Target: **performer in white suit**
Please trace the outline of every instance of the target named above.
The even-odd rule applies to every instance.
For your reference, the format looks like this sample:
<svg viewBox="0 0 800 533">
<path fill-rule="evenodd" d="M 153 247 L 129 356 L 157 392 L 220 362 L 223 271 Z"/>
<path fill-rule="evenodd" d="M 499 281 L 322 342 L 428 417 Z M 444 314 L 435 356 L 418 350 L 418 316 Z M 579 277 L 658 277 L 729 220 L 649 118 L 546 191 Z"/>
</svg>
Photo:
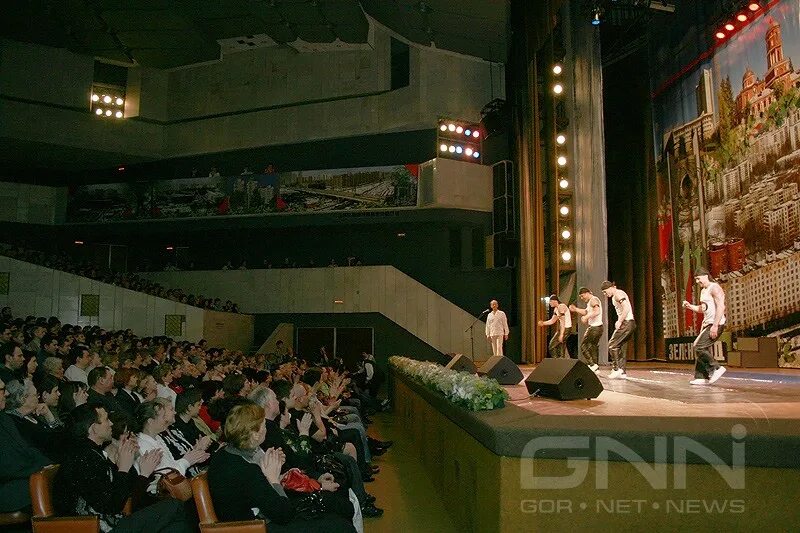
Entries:
<svg viewBox="0 0 800 533">
<path fill-rule="evenodd" d="M 503 356 L 503 341 L 508 339 L 509 332 L 506 314 L 502 311 L 498 309 L 499 305 L 496 300 L 492 300 L 490 303 L 491 312 L 487 315 L 485 332 L 487 339 L 491 343 L 493 354 Z"/>
</svg>

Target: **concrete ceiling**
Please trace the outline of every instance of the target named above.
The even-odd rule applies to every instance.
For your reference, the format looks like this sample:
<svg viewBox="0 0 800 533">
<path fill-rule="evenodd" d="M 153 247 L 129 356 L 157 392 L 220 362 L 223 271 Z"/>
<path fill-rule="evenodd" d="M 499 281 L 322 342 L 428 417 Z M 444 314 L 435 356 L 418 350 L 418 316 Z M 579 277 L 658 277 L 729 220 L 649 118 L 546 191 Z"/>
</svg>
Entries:
<svg viewBox="0 0 800 533">
<path fill-rule="evenodd" d="M 16 0 L 4 3 L 0 24 L 0 35 L 16 40 L 66 48 L 75 52 L 124 63 L 160 68 L 171 68 L 220 58 L 220 40 L 264 34 L 278 44 L 302 41 L 313 43 L 367 43 L 370 25 L 367 15 L 413 42 L 496 61 L 505 61 L 507 0 L 159 0 Z"/>
</svg>

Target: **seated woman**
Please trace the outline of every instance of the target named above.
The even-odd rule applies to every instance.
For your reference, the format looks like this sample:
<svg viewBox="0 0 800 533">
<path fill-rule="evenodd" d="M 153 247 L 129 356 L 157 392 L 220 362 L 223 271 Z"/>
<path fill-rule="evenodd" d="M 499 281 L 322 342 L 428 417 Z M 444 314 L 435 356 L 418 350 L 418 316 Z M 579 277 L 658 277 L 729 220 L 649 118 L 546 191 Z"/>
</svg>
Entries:
<svg viewBox="0 0 800 533">
<path fill-rule="evenodd" d="M 221 521 L 251 520 L 255 517 L 266 519 L 270 533 L 303 532 L 335 533 L 356 531 L 351 521 L 341 516 L 322 512 L 317 518 L 305 519 L 301 518 L 281 485 L 281 469 L 286 458 L 279 449 L 271 448 L 265 452 L 259 447 L 266 437 L 265 410 L 257 405 L 250 402 L 232 407 L 224 426 L 224 438 L 227 443 L 212 459 L 208 472 L 208 481 L 216 512 Z M 336 490 L 337 486 L 326 479 L 322 486 L 323 490 Z M 245 492 L 241 487 L 249 487 Z"/>
<path fill-rule="evenodd" d="M 136 410 L 136 419 L 137 439 L 140 453 L 145 453 L 154 449 L 160 449 L 162 453 L 161 460 L 156 470 L 171 468 L 186 476 L 189 468 L 196 464 L 206 461 L 210 457 L 206 450 L 211 440 L 207 438 L 200 439 L 193 448 L 180 458 L 176 459 L 163 439 L 160 434 L 166 431 L 175 421 L 175 412 L 169 399 L 157 398 L 139 405 Z M 157 489 L 157 480 L 153 480 L 148 490 L 154 494 Z"/>
<path fill-rule="evenodd" d="M 88 398 L 88 387 L 85 383 L 70 381 L 60 381 L 59 386 L 59 398 L 57 404 L 57 415 L 62 422 L 65 422 L 70 413 L 74 408 L 87 402 Z"/>
<path fill-rule="evenodd" d="M 33 378 L 33 383 L 37 391 L 41 403 L 46 405 L 54 416 L 60 420 L 58 409 L 59 400 L 61 395 L 59 386 L 61 382 L 55 377 L 51 375 L 42 373 L 36 373 Z"/>
<path fill-rule="evenodd" d="M 64 457 L 65 451 L 62 445 L 64 437 L 66 433 L 62 422 L 54 416 L 46 405 L 39 402 L 39 396 L 33 384 L 25 381 L 13 380 L 6 385 L 7 394 L 6 405 L 6 410 L 13 420 L 23 438 L 29 443 L 57 463 Z"/>
</svg>

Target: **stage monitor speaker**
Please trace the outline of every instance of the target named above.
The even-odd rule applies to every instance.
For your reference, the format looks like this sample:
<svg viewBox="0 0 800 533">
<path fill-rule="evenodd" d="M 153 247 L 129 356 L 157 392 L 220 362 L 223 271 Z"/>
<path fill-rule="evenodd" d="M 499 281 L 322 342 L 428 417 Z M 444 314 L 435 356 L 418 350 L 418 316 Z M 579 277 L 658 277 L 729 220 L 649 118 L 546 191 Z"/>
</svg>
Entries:
<svg viewBox="0 0 800 533">
<path fill-rule="evenodd" d="M 478 374 L 490 378 L 496 379 L 500 385 L 515 385 L 519 383 L 523 380 L 523 374 L 517 365 L 507 357 L 503 356 L 493 356 L 483 364 L 478 370 Z"/>
<path fill-rule="evenodd" d="M 530 394 L 545 397 L 555 398 L 561 400 L 590 399 L 597 397 L 604 389 L 596 374 L 584 362 L 574 359 L 558 359 L 546 358 L 530 373 L 525 383 Z"/>
<path fill-rule="evenodd" d="M 447 363 L 446 368 L 457 371 L 471 373 L 473 374 L 476 373 L 476 368 L 474 362 L 469 359 L 469 358 L 462 354 L 455 354 L 448 364 Z"/>
</svg>

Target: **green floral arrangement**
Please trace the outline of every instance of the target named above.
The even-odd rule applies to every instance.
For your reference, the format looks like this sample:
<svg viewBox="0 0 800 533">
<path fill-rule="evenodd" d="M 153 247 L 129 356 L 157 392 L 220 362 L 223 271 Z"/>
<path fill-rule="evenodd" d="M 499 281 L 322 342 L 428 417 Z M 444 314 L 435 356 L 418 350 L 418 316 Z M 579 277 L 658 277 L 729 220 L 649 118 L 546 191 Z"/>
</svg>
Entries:
<svg viewBox="0 0 800 533">
<path fill-rule="evenodd" d="M 389 360 L 390 365 L 396 370 L 434 391 L 441 393 L 453 404 L 472 411 L 489 410 L 501 408 L 509 397 L 505 389 L 494 379 L 482 377 L 463 372 L 458 372 L 430 362 L 426 362 L 398 356 L 391 356 Z"/>
</svg>

